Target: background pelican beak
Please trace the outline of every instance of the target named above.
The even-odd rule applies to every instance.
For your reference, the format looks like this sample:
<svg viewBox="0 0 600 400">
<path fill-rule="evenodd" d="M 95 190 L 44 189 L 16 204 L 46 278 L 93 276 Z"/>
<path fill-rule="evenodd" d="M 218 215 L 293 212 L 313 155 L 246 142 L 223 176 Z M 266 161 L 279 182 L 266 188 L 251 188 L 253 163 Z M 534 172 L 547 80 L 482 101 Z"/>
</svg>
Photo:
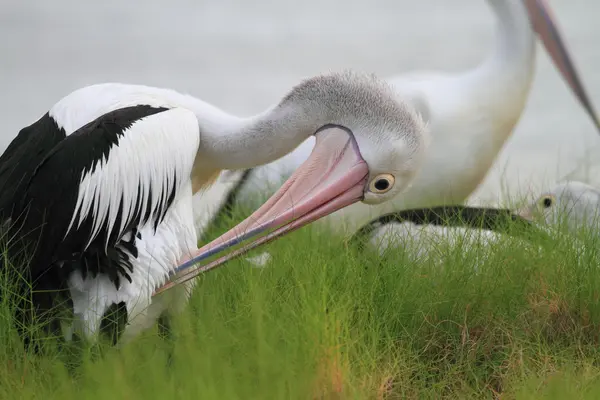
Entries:
<svg viewBox="0 0 600 400">
<path fill-rule="evenodd" d="M 586 92 L 559 30 L 554 17 L 546 0 L 524 0 L 533 28 L 539 36 L 548 53 L 573 92 L 587 112 L 599 132 L 600 132 L 600 122 L 593 106 Z"/>
<path fill-rule="evenodd" d="M 199 274 L 213 268 L 258 246 L 319 219 L 349 205 L 362 200 L 369 173 L 369 169 L 362 157 L 352 133 L 343 127 L 331 126 L 317 132 L 315 145 L 310 156 L 269 200 L 250 216 L 235 227 L 193 253 L 186 260 L 182 260 L 172 275 L 178 275 L 168 283 L 155 292 L 155 295 L 169 288 L 193 278 Z M 206 265 L 193 268 L 196 264 L 244 241 L 250 241 L 241 248 Z M 262 233 L 275 229 L 267 235 L 260 237 Z"/>
<path fill-rule="evenodd" d="M 518 215 L 528 221 L 533 222 L 534 219 L 531 207 L 527 206 L 522 207 L 524 208 L 519 209 L 514 213 L 517 215 Z"/>
</svg>

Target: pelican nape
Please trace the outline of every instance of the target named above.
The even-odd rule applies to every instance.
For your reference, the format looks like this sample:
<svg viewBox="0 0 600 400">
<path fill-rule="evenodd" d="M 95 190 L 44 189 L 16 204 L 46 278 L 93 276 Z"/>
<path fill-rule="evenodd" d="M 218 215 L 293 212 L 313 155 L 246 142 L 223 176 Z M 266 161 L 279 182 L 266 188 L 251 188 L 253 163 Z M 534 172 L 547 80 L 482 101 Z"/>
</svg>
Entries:
<svg viewBox="0 0 600 400">
<path fill-rule="evenodd" d="M 393 88 L 420 112 L 428 124 L 431 139 L 421 171 L 403 195 L 383 204 L 372 206 L 354 204 L 330 215 L 322 220 L 337 229 L 353 232 L 379 216 L 401 210 L 459 204 L 463 203 L 484 179 L 517 124 L 525 106 L 533 79 L 536 55 L 536 32 L 563 77 L 600 133 L 599 121 L 552 16 L 547 2 L 543 0 L 486 0 L 496 19 L 495 35 L 490 53 L 479 65 L 460 73 L 418 71 L 391 77 L 389 81 Z M 309 156 L 315 140 L 310 137 L 294 151 L 279 160 L 252 170 L 246 184 L 240 190 L 239 201 L 251 204 L 259 191 L 270 193 Z"/>
<path fill-rule="evenodd" d="M 18 320 L 27 322 L 30 314 L 42 318 L 52 333 L 64 328 L 67 338 L 75 332 L 93 340 L 106 324 L 105 313 L 119 310 L 127 315 L 122 340 L 152 325 L 159 317 L 179 310 L 186 302 L 194 280 L 153 298 L 153 292 L 179 271 L 242 240 L 250 240 L 246 247 L 253 246 L 263 231 L 278 228 L 277 236 L 360 200 L 371 205 L 387 201 L 404 190 L 419 169 L 427 141 L 425 123 L 412 107 L 404 103 L 388 85 L 371 75 L 349 72 L 320 75 L 306 80 L 294 87 L 281 101 L 264 112 L 249 118 L 234 117 L 196 98 L 165 89 L 114 83 L 93 85 L 74 91 L 56 104 L 34 124 L 22 129 L 0 157 L 0 217 L 8 232 L 8 259 L 25 279 L 20 287 L 32 301 L 18 307 Z M 191 197 L 210 185 L 221 170 L 243 169 L 270 162 L 291 151 L 310 135 L 317 138 L 312 154 L 275 195 L 246 220 L 199 250 Z M 56 313 L 63 303 L 74 313 L 74 322 L 66 327 Z M 185 268 L 176 268 L 187 260 Z"/>
</svg>

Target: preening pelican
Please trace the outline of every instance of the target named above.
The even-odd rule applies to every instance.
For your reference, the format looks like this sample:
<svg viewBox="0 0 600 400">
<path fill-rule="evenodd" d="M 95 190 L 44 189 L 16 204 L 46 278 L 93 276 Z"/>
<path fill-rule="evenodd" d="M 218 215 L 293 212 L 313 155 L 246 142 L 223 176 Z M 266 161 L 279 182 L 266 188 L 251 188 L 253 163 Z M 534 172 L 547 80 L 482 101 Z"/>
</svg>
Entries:
<svg viewBox="0 0 600 400">
<path fill-rule="evenodd" d="M 273 228 L 270 239 L 358 201 L 374 204 L 390 200 L 405 189 L 421 165 L 427 134 L 424 122 L 412 107 L 404 103 L 388 85 L 373 76 L 348 72 L 315 76 L 294 87 L 281 101 L 264 112 L 249 118 L 238 118 L 195 98 L 165 89 L 114 83 L 93 85 L 77 90 L 61 100 L 37 121 L 22 129 L 0 157 L 0 211 L 8 244 L 8 259 L 24 279 L 23 289 L 31 295 L 32 307 L 21 304 L 22 319 L 31 311 L 50 322 L 49 329 L 70 335 L 74 332 L 93 340 L 105 325 L 107 312 L 119 311 L 126 316 L 125 339 L 154 324 L 159 317 L 179 309 L 186 301 L 194 280 L 153 298 L 153 293 L 170 279 L 185 281 L 185 274 L 195 263 L 247 239 L 246 249 L 264 240 L 258 235 Z M 312 154 L 273 197 L 242 223 L 198 250 L 192 196 L 209 186 L 221 170 L 247 169 L 280 158 L 312 135 L 317 140 Z M 65 302 L 74 315 L 74 324 L 63 327 L 54 311 Z"/>
<path fill-rule="evenodd" d="M 353 232 L 378 216 L 400 210 L 458 204 L 463 203 L 482 181 L 517 123 L 526 103 L 533 76 L 536 52 L 536 31 L 563 76 L 599 129 L 598 120 L 552 18 L 547 3 L 542 0 L 487 0 L 496 18 L 496 34 L 492 51 L 484 61 L 472 69 L 458 74 L 423 72 L 392 77 L 389 81 L 402 98 L 406 98 L 422 115 L 428 124 L 432 140 L 427 152 L 423 168 L 404 195 L 384 204 L 372 206 L 361 204 L 352 205 L 325 218 L 334 228 L 345 228 Z M 242 201 L 251 202 L 256 195 L 265 192 L 269 193 L 302 162 L 306 159 L 315 141 L 310 138 L 287 156 L 273 163 L 254 169 L 240 195 Z"/>
</svg>

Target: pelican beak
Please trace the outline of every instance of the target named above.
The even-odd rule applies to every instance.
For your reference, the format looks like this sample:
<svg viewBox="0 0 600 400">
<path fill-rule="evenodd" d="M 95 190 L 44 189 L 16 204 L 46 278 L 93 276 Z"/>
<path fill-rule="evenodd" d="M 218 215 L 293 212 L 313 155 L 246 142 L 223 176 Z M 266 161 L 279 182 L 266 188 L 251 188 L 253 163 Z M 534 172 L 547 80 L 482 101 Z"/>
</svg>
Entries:
<svg viewBox="0 0 600 400">
<path fill-rule="evenodd" d="M 570 56 L 559 31 L 554 17 L 546 0 L 524 0 L 533 28 L 539 36 L 548 53 L 566 81 L 592 120 L 598 131 L 600 131 L 600 122 L 589 98 L 584 88 L 578 73 Z"/>
<path fill-rule="evenodd" d="M 528 221 L 533 222 L 534 219 L 532 211 L 530 207 L 528 206 L 526 206 L 522 208 L 518 210 L 517 210 L 515 214 Z"/>
<path fill-rule="evenodd" d="M 350 131 L 338 126 L 328 126 L 316 133 L 316 143 L 310 156 L 269 200 L 245 220 L 221 236 L 194 252 L 175 269 L 172 280 L 155 292 L 155 295 L 167 289 L 192 278 L 256 247 L 330 214 L 344 207 L 362 200 L 369 173 L 369 169 L 362 157 L 353 135 Z M 248 244 L 203 266 L 195 267 L 196 264 L 233 246 L 248 240 Z M 258 236 L 270 230 L 266 236 Z"/>
</svg>

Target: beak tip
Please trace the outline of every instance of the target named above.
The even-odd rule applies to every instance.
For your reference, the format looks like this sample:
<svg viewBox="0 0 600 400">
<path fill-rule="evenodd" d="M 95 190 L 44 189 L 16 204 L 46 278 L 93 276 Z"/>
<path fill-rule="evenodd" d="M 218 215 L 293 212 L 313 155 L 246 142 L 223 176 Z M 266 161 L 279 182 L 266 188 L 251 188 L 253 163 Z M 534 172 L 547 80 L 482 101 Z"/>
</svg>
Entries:
<svg viewBox="0 0 600 400">
<path fill-rule="evenodd" d="M 530 211 L 528 210 L 520 210 L 515 214 L 522 218 L 530 222 L 533 222 L 533 217 Z"/>
</svg>

